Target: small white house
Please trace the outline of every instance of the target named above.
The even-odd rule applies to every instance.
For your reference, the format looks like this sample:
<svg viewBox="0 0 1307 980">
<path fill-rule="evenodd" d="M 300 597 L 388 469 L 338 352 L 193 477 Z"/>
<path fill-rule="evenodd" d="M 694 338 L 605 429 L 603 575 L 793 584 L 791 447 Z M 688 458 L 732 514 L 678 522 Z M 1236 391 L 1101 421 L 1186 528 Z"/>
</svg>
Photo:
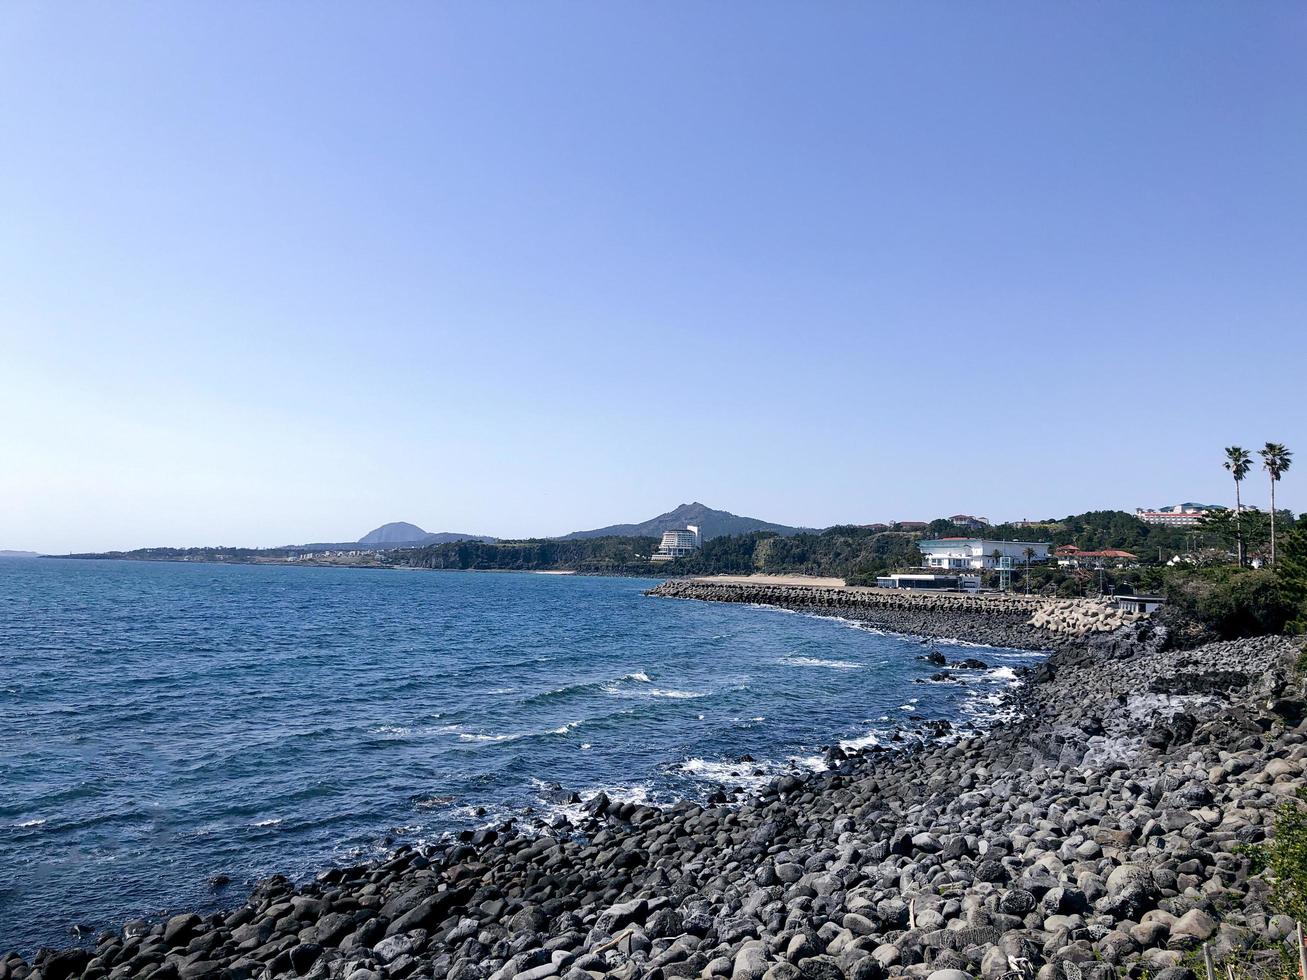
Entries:
<svg viewBox="0 0 1307 980">
<path fill-rule="evenodd" d="M 980 570 L 996 568 L 995 553 L 1001 558 L 1010 558 L 1014 567 L 1024 564 L 1027 558 L 1027 549 L 1031 550 L 1030 562 L 1043 562 L 1049 560 L 1051 544 L 1046 542 L 1002 541 L 979 538 L 941 538 L 921 541 L 918 546 L 923 556 L 923 565 L 928 568 L 956 570 L 965 569 Z"/>
<path fill-rule="evenodd" d="M 1140 613 L 1151 614 L 1165 603 L 1164 598 L 1156 596 L 1126 595 L 1116 595 L 1112 601 L 1117 609 L 1129 613 Z"/>
</svg>

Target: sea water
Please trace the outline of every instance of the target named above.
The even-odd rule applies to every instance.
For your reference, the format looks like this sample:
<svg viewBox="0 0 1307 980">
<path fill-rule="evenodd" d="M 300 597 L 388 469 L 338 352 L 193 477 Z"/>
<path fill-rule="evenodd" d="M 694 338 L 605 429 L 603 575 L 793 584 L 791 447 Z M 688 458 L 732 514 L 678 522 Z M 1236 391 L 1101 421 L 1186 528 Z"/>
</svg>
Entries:
<svg viewBox="0 0 1307 980">
<path fill-rule="evenodd" d="M 234 905 L 250 881 L 274 873 L 305 877 L 334 864 L 377 858 L 393 847 L 512 817 L 523 824 L 576 810 L 569 792 L 656 803 L 762 784 L 787 768 L 820 769 L 823 745 L 874 746 L 926 718 L 983 724 L 992 718 L 1018 667 L 1039 658 L 1019 651 L 940 646 L 948 657 L 978 656 L 991 670 L 957 673 L 964 683 L 922 683 L 939 669 L 918 659 L 927 649 L 920 640 L 779 610 L 646 597 L 649 580 L 521 574 L 42 559 L 0 560 L 0 951 L 70 943 L 72 927 L 119 928 L 128 917 Z"/>
</svg>

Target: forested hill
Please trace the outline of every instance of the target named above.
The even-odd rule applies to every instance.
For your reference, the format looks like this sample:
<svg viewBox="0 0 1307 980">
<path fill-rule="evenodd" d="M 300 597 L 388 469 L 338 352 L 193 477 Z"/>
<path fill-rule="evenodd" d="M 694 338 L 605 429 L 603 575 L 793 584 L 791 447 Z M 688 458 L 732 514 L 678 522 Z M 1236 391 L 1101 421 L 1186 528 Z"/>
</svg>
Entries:
<svg viewBox="0 0 1307 980">
<path fill-rule="evenodd" d="M 784 535 L 765 530 L 711 537 L 696 554 L 671 562 L 655 563 L 647 559 L 659 542 L 656 536 L 609 535 L 598 537 L 487 542 L 461 541 L 394 553 L 398 563 L 431 568 L 557 570 L 663 576 L 754 573 L 823 575 L 868 582 L 877 574 L 918 565 L 922 561 L 916 544 L 924 538 L 968 535 L 965 531 L 944 519 L 916 532 L 850 525 L 832 527 L 820 532 L 800 532 Z M 1053 520 L 1034 526 L 1001 525 L 984 530 L 983 537 L 1005 540 L 1033 540 L 1075 545 L 1084 550 L 1120 549 L 1138 555 L 1141 560 L 1157 562 L 1160 549 L 1163 561 L 1190 548 L 1198 537 L 1207 548 L 1227 548 L 1231 542 L 1219 526 L 1196 530 L 1150 525 L 1123 511 L 1099 511 Z"/>
<path fill-rule="evenodd" d="M 491 542 L 466 540 L 433 545 L 405 552 L 393 552 L 395 562 L 415 567 L 442 569 L 512 570 L 527 571 L 574 571 L 583 573 L 644 575 L 653 574 L 657 566 L 648 559 L 659 543 L 654 537 L 606 537 L 569 540 L 563 539 L 533 539 Z"/>
<path fill-rule="evenodd" d="M 1124 511 L 1093 511 L 1058 519 L 1050 519 L 1036 523 L 1001 524 L 977 533 L 979 537 L 1001 540 L 1048 541 L 1055 546 L 1073 545 L 1083 550 L 1124 550 L 1145 557 L 1150 554 L 1156 557 L 1158 548 L 1173 554 L 1186 548 L 1195 530 L 1149 524 Z M 937 520 L 931 523 L 928 530 L 929 536 L 946 536 L 969 532 L 959 532 L 950 522 Z"/>
<path fill-rule="evenodd" d="M 422 548 L 395 555 L 400 562 L 418 567 L 456 569 L 567 570 L 590 573 L 673 576 L 699 574 L 798 573 L 844 577 L 855 573 L 870 574 L 918 561 L 915 536 L 907 532 L 879 531 L 858 527 L 835 527 L 819 533 L 804 533 L 785 536 L 763 531 L 712 538 L 695 555 L 669 562 L 655 563 L 648 559 L 658 543 L 658 538 L 614 536 L 565 540 L 541 539 L 487 543 L 465 541 Z"/>
<path fill-rule="evenodd" d="M 633 524 L 620 524 L 584 531 L 576 531 L 564 536 L 565 540 L 606 537 L 659 537 L 666 531 L 694 526 L 699 528 L 704 541 L 727 535 L 735 535 L 761 531 L 790 535 L 812 530 L 773 523 L 756 518 L 740 516 L 723 510 L 713 509 L 697 501 L 677 506 L 672 510 L 642 522 Z"/>
</svg>

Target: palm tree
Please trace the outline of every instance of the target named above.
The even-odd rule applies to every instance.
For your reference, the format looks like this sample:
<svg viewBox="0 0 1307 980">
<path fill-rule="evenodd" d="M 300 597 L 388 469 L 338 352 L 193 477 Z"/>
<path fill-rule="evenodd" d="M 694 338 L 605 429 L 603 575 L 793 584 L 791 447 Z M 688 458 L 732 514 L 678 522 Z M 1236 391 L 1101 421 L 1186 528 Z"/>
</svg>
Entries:
<svg viewBox="0 0 1307 980">
<path fill-rule="evenodd" d="M 1242 535 L 1241 518 L 1241 501 L 1240 484 L 1252 467 L 1252 459 L 1249 453 L 1241 447 L 1233 446 L 1225 448 L 1226 458 L 1224 468 L 1231 472 L 1236 486 L 1236 501 L 1235 522 L 1238 564 L 1242 568 L 1245 564 L 1245 549 Z"/>
<path fill-rule="evenodd" d="M 1033 547 L 1027 546 L 1023 553 L 1026 560 L 1026 594 L 1030 595 L 1030 569 L 1031 561 L 1035 554 Z"/>
<path fill-rule="evenodd" d="M 1270 476 L 1271 501 L 1270 526 L 1270 552 L 1271 566 L 1274 567 L 1276 562 L 1276 513 L 1275 496 L 1276 484 L 1291 465 L 1292 453 L 1282 444 L 1267 442 L 1259 452 L 1263 462 L 1263 466 Z"/>
</svg>

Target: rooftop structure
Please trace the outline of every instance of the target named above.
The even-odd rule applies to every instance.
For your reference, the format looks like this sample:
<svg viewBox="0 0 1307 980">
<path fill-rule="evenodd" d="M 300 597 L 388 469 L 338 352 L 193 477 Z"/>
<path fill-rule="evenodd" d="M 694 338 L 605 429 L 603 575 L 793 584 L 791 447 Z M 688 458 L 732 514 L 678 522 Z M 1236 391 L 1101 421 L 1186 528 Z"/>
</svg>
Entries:
<svg viewBox="0 0 1307 980">
<path fill-rule="evenodd" d="M 956 514 L 947 519 L 956 525 L 976 529 L 989 527 L 991 522 L 986 518 L 963 514 Z"/>
<path fill-rule="evenodd" d="M 684 529 L 669 530 L 664 532 L 659 546 L 651 556 L 651 560 L 657 562 L 669 561 L 690 555 L 701 546 L 702 542 L 699 526 L 689 525 Z"/>
<path fill-rule="evenodd" d="M 1032 553 L 1029 561 L 1036 562 L 1048 561 L 1052 544 L 1045 542 L 1006 541 L 978 538 L 958 537 L 926 540 L 919 543 L 925 567 L 955 570 L 962 569 L 994 569 L 1001 563 L 994 556 L 1018 564 L 1026 561 L 1028 548 Z"/>
</svg>

